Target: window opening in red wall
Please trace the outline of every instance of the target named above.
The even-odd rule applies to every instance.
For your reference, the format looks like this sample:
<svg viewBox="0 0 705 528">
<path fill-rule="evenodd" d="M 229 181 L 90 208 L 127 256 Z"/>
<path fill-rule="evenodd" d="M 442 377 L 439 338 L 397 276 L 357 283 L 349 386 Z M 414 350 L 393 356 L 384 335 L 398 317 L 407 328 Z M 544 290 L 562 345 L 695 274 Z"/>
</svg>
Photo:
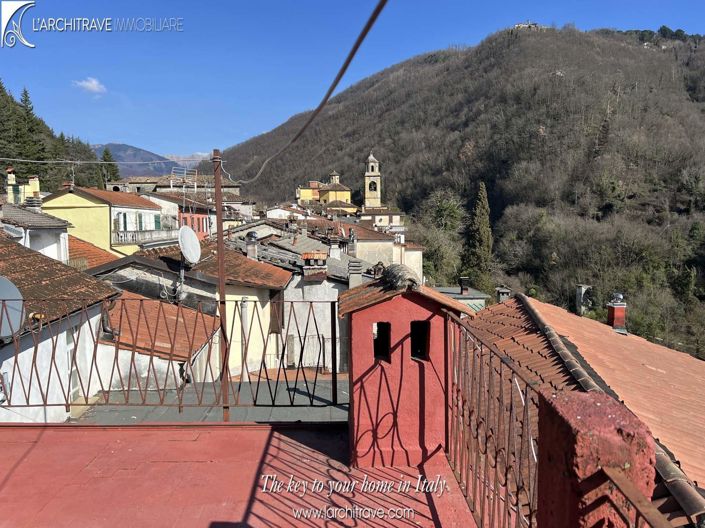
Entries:
<svg viewBox="0 0 705 528">
<path fill-rule="evenodd" d="M 422 360 L 429 360 L 430 332 L 430 321 L 412 321 L 410 324 L 411 348 L 411 354 L 412 358 Z"/>
<path fill-rule="evenodd" d="M 387 361 L 391 361 L 391 324 L 388 322 L 377 322 L 373 324 L 373 333 L 374 355 L 375 359 Z"/>
</svg>

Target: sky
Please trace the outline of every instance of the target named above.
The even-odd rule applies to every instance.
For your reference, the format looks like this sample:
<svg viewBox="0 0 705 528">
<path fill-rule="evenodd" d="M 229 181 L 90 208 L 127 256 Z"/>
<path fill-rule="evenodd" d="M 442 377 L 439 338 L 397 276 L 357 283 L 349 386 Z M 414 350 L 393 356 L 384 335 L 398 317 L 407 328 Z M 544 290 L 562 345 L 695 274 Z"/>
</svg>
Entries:
<svg viewBox="0 0 705 528">
<path fill-rule="evenodd" d="M 161 154 L 188 154 L 226 148 L 276 127 L 292 115 L 316 107 L 377 1 L 373 0 L 221 0 L 201 1 L 163 0 L 35 0 L 22 19 L 23 36 L 36 47 L 0 47 L 0 77 L 15 97 L 27 86 L 37 112 L 53 129 L 92 143 L 123 142 Z M 577 28 L 658 29 L 662 24 L 691 33 L 705 33 L 705 3 L 701 0 L 559 0 L 484 2 L 468 0 L 390 0 L 342 82 L 338 91 L 380 70 L 421 53 L 458 45 L 475 45 L 491 33 L 526 20 L 559 27 L 573 23 Z M 70 17 L 111 18 L 114 31 L 77 32 L 33 31 L 39 20 Z M 115 31 L 118 19 L 180 18 L 181 31 L 159 32 Z"/>
</svg>

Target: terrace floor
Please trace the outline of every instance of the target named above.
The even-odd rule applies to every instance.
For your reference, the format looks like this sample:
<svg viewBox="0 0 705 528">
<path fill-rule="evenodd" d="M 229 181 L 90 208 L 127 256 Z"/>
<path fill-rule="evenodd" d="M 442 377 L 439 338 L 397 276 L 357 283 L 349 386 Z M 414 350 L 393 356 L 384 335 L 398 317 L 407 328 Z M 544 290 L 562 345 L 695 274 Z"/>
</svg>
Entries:
<svg viewBox="0 0 705 528">
<path fill-rule="evenodd" d="M 476 526 L 444 456 L 439 453 L 422 467 L 401 467 L 365 470 L 351 469 L 346 464 L 348 444 L 345 424 L 287 425 L 181 424 L 169 425 L 96 426 L 84 425 L 28 426 L 0 425 L 0 502 L 3 506 L 0 527 L 123 526 L 232 528 L 236 527 L 325 526 L 416 526 L 471 527 Z M 326 507 L 345 508 L 359 516 L 351 520 L 350 513 L 325 511 L 334 518 L 315 518 Z M 416 492 L 419 476 L 440 485 Z M 392 490 L 363 489 L 365 481 L 368 485 L 391 482 Z M 283 489 L 273 490 L 269 476 L 266 485 L 264 475 L 275 475 Z M 369 508 L 383 511 L 386 518 L 369 519 Z M 293 475 L 292 484 L 307 485 L 307 490 L 286 490 Z M 322 491 L 310 489 L 315 478 L 325 485 Z M 397 490 L 399 481 L 410 484 L 409 490 Z M 328 495 L 329 482 L 340 488 Z M 402 518 L 390 520 L 389 514 Z"/>
</svg>

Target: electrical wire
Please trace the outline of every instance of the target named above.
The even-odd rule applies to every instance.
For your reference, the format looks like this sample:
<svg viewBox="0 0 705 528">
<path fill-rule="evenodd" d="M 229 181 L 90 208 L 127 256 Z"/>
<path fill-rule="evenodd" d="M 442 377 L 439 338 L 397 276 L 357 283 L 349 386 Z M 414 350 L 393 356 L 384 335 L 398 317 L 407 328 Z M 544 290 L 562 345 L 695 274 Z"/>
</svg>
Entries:
<svg viewBox="0 0 705 528">
<path fill-rule="evenodd" d="M 108 162 L 100 160 L 34 160 L 0 157 L 0 161 L 37 164 L 61 164 L 84 165 L 101 165 L 105 164 L 110 165 L 145 165 L 168 163 L 176 163 L 171 160 L 139 161 L 120 161 Z M 196 162 L 208 161 L 204 158 L 195 158 L 193 159 L 184 159 L 179 161 L 188 162 Z"/>
<path fill-rule="evenodd" d="M 233 180 L 232 176 L 223 169 L 223 163 L 221 159 L 221 168 L 229 180 L 242 184 L 252 183 L 260 177 L 269 163 L 283 153 L 300 138 L 324 108 L 343 77 L 362 44 L 389 0 L 379 0 L 375 8 L 371 14 L 348 54 L 345 60 L 321 101 L 298 132 L 280 149 L 264 161 L 258 172 L 253 178 L 246 180 Z M 100 160 L 34 160 L 0 157 L 0 161 L 21 163 L 42 164 L 99 165 L 107 164 L 112 165 L 147 165 L 161 163 L 172 163 L 172 160 L 141 161 L 113 162 L 108 162 Z M 181 161 L 205 161 L 201 158 L 179 160 Z"/>
<path fill-rule="evenodd" d="M 324 108 L 330 98 L 340 82 L 364 40 L 371 29 L 387 3 L 387 0 L 379 0 L 376 6 L 359 35 L 332 83 L 319 104 L 309 117 L 300 130 L 278 151 L 265 160 L 257 173 L 252 179 L 234 181 L 230 176 L 230 180 L 240 184 L 247 184 L 256 181 L 264 171 L 269 162 L 278 157 L 299 139 Z"/>
</svg>

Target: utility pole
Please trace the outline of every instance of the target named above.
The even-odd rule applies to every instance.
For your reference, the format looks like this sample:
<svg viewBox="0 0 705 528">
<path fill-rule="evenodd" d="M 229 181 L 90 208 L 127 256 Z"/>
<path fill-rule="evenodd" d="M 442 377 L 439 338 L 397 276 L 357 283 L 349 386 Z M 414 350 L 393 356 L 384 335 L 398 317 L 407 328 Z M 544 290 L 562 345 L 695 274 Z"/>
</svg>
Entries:
<svg viewBox="0 0 705 528">
<path fill-rule="evenodd" d="M 230 387 L 229 364 L 229 340 L 227 334 L 225 268 L 225 247 L 224 240 L 222 182 L 222 161 L 220 149 L 213 149 L 212 161 L 214 165 L 215 201 L 216 209 L 218 285 L 218 302 L 220 321 L 220 353 L 222 361 L 221 374 L 221 390 L 223 410 L 223 421 L 228 422 L 230 417 L 229 396 Z"/>
</svg>

